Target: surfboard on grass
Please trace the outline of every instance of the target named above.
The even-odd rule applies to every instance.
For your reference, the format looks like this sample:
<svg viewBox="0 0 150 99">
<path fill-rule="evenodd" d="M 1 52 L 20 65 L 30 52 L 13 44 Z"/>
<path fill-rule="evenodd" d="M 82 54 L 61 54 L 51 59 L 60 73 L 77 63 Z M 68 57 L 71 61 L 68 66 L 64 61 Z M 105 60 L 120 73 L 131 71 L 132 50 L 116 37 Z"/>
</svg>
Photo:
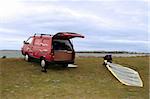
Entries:
<svg viewBox="0 0 150 99">
<path fill-rule="evenodd" d="M 107 61 L 107 65 L 106 66 L 111 73 L 122 83 L 126 85 L 133 86 L 143 87 L 143 83 L 138 72 L 130 68 L 122 66 L 121 65 L 108 62 Z"/>
</svg>

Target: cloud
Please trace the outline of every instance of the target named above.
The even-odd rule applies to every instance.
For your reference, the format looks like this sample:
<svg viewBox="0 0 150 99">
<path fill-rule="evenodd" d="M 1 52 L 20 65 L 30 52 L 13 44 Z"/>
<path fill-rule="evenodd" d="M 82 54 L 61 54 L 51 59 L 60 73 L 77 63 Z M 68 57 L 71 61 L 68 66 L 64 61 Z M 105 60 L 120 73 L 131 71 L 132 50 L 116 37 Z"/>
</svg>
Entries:
<svg viewBox="0 0 150 99">
<path fill-rule="evenodd" d="M 0 34 L 2 38 L 0 42 L 4 41 L 15 46 L 13 47 L 18 49 L 21 45 L 22 41 L 26 39 L 31 35 L 35 33 L 49 33 L 54 34 L 60 31 L 70 31 L 74 32 L 81 33 L 87 37 L 83 40 L 79 39 L 74 40 L 78 43 L 75 43 L 77 49 L 81 48 L 85 44 L 85 49 L 90 49 L 91 44 L 95 44 L 91 50 L 111 49 L 109 50 L 116 48 L 109 45 L 114 46 L 117 44 L 120 51 L 125 49 L 122 45 L 129 47 L 131 50 L 140 51 L 144 51 L 148 48 L 146 48 L 148 37 L 148 16 L 147 12 L 148 12 L 147 8 L 148 6 L 146 1 L 140 0 L 129 1 L 129 0 L 125 1 L 117 0 L 111 0 L 103 1 L 105 0 L 95 1 L 79 1 L 81 0 L 75 1 L 62 1 L 56 0 L 50 1 L 44 0 L 46 1 L 36 1 L 32 0 L 30 1 L 10 1 L 9 3 L 6 1 L 0 2 L 1 9 L 0 10 Z M 135 48 L 130 45 L 138 45 L 135 43 L 139 43 L 139 47 Z M 7 49 L 7 46 L 1 46 L 0 49 L 4 48 Z M 16 44 L 8 42 L 10 41 L 16 42 Z M 100 44 L 104 45 L 101 48 Z M 138 48 L 143 47 L 143 50 Z M 7 37 L 10 39 L 5 39 Z M 80 43 L 82 46 L 78 45 Z"/>
<path fill-rule="evenodd" d="M 16 32 L 18 31 L 14 29 L 4 28 L 0 28 L 0 32 L 2 33 L 5 32 L 9 33 Z"/>
</svg>

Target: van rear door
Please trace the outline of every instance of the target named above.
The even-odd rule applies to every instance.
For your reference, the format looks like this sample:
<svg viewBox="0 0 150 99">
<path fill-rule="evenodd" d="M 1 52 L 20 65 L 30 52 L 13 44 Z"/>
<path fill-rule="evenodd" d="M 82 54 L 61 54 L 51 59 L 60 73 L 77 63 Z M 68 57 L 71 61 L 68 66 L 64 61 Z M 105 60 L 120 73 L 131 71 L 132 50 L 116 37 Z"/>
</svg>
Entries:
<svg viewBox="0 0 150 99">
<path fill-rule="evenodd" d="M 52 37 L 55 39 L 71 39 L 76 37 L 83 38 L 85 37 L 81 35 L 76 33 L 68 32 L 59 32 Z"/>
<path fill-rule="evenodd" d="M 83 38 L 85 37 L 81 35 L 76 33 L 66 32 L 61 32 L 57 33 L 57 34 L 53 36 L 53 43 L 54 57 L 54 61 L 74 61 L 74 55 L 75 57 L 73 46 L 70 41 L 69 39 L 75 38 L 76 37 Z"/>
<path fill-rule="evenodd" d="M 54 57 L 54 61 L 68 61 L 72 60 L 72 54 L 73 48 L 71 44 L 70 40 L 66 39 L 53 39 L 53 45 Z"/>
</svg>

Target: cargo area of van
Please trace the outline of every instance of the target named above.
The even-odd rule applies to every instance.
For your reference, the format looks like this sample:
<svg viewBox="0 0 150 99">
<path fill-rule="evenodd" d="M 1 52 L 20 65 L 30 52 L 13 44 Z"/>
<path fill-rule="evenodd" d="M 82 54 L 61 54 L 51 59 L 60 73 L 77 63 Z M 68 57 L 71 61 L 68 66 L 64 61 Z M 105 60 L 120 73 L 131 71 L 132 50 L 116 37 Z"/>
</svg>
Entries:
<svg viewBox="0 0 150 99">
<path fill-rule="evenodd" d="M 68 39 L 53 39 L 52 46 L 53 44 L 54 57 L 54 61 L 71 61 L 73 58 L 73 47 L 70 40 Z"/>
</svg>

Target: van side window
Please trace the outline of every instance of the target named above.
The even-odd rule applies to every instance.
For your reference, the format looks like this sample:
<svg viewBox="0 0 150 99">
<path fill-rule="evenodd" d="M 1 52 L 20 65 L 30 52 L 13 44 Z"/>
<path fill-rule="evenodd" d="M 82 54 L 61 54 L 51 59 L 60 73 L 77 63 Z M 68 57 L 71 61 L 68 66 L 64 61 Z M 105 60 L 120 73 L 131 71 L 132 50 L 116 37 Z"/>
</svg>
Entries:
<svg viewBox="0 0 150 99">
<path fill-rule="evenodd" d="M 36 46 L 40 46 L 41 42 L 41 39 L 37 38 L 34 40 L 34 45 Z"/>
<path fill-rule="evenodd" d="M 33 38 L 31 37 L 25 42 L 31 44 L 33 40 Z"/>
<path fill-rule="evenodd" d="M 50 45 L 50 40 L 48 39 L 43 39 L 43 46 L 47 46 Z"/>
</svg>

